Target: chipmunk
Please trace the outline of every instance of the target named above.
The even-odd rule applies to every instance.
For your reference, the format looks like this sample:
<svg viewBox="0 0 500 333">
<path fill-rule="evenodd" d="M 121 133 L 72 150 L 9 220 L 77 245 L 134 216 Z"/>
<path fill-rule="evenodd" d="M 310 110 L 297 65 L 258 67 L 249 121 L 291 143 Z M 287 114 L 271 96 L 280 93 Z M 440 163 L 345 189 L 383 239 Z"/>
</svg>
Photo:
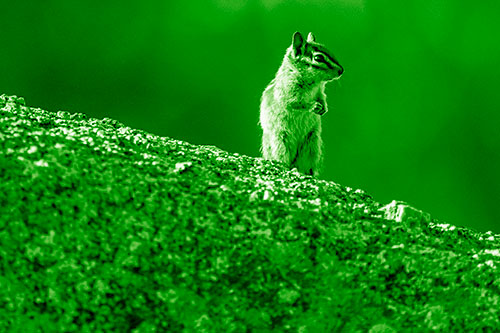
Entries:
<svg viewBox="0 0 500 333">
<path fill-rule="evenodd" d="M 281 161 L 291 168 L 295 167 L 302 173 L 317 176 L 322 160 L 321 121 L 320 117 L 327 112 L 326 96 L 324 90 L 327 82 L 340 78 L 343 72 L 343 68 L 329 51 L 322 45 L 316 42 L 313 34 L 309 33 L 306 42 L 300 32 L 295 32 L 292 38 L 292 44 L 287 50 L 282 63 L 275 77 L 263 92 L 260 107 L 260 122 L 263 132 L 261 149 L 264 159 Z"/>
</svg>

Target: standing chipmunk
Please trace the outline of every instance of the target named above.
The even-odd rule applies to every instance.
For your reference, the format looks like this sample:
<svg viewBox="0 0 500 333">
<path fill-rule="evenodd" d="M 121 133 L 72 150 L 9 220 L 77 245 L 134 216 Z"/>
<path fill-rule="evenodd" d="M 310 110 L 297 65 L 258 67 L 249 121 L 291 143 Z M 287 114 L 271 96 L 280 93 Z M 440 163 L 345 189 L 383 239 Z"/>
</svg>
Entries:
<svg viewBox="0 0 500 333">
<path fill-rule="evenodd" d="M 300 32 L 295 32 L 292 39 L 292 44 L 287 50 L 282 63 L 275 77 L 263 92 L 260 107 L 260 124 L 263 130 L 262 145 L 262 151 L 264 159 L 281 161 L 291 168 L 295 167 L 302 173 L 313 175 L 317 175 L 322 161 L 321 116 L 327 112 L 326 96 L 324 91 L 326 83 L 340 77 L 344 69 L 324 46 L 316 42 L 313 34 L 309 33 L 306 42 Z"/>
</svg>

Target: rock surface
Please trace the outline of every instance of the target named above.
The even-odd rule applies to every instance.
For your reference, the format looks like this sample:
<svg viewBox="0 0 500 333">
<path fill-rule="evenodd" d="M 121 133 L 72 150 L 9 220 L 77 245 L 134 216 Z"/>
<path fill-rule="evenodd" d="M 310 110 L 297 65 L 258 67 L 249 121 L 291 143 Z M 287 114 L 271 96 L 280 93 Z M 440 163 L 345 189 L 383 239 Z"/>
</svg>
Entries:
<svg viewBox="0 0 500 333">
<path fill-rule="evenodd" d="M 500 253 L 500 236 L 443 224 L 411 206 L 398 202 L 383 206 L 363 192 L 288 170 L 278 163 L 226 152 L 211 146 L 198 146 L 132 129 L 112 119 L 89 119 L 81 113 L 52 112 L 26 107 L 23 98 L 1 95 L 0 103 L 0 331 L 118 331 L 149 332 L 160 331 L 239 332 L 248 330 L 313 332 L 350 331 L 392 332 L 410 329 L 474 331 L 483 329 L 500 330 Z"/>
</svg>

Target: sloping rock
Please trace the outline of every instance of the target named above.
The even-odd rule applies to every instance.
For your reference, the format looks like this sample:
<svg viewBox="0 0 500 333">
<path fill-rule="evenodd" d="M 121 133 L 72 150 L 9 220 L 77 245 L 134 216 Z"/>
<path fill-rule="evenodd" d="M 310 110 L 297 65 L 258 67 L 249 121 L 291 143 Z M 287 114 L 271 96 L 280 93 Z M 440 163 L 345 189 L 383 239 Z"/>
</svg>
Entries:
<svg viewBox="0 0 500 333">
<path fill-rule="evenodd" d="M 211 146 L 198 146 L 132 129 L 112 119 L 89 119 L 81 113 L 52 112 L 26 107 L 23 99 L 1 95 L 0 100 L 0 326 L 0 331 L 130 331 L 134 332 L 179 331 L 213 332 L 270 331 L 326 332 L 347 331 L 393 332 L 409 329 L 475 331 L 483 329 L 500 330 L 500 253 L 500 236 L 439 223 L 417 209 L 398 201 L 384 207 L 363 192 L 288 170 L 278 163 L 226 152 Z"/>
</svg>

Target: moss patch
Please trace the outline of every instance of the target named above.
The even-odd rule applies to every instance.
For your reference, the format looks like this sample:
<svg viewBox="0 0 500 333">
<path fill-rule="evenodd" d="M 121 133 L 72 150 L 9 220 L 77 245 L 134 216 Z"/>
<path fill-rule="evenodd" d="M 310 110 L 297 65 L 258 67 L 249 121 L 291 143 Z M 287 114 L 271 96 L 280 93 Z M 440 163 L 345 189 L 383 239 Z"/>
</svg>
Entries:
<svg viewBox="0 0 500 333">
<path fill-rule="evenodd" d="M 382 206 L 365 193 L 288 170 L 278 163 L 228 153 L 212 146 L 198 146 L 132 129 L 112 119 L 87 119 L 84 114 L 63 112 L 54 113 L 24 106 L 23 99 L 2 95 L 0 101 L 0 331 L 65 331 L 88 330 L 148 332 L 161 331 L 239 332 L 248 330 L 318 332 L 352 330 L 387 332 L 413 328 L 425 330 L 459 330 L 500 329 L 499 309 L 500 291 L 500 236 L 442 224 L 412 213 L 396 217 L 381 210 Z"/>
</svg>

